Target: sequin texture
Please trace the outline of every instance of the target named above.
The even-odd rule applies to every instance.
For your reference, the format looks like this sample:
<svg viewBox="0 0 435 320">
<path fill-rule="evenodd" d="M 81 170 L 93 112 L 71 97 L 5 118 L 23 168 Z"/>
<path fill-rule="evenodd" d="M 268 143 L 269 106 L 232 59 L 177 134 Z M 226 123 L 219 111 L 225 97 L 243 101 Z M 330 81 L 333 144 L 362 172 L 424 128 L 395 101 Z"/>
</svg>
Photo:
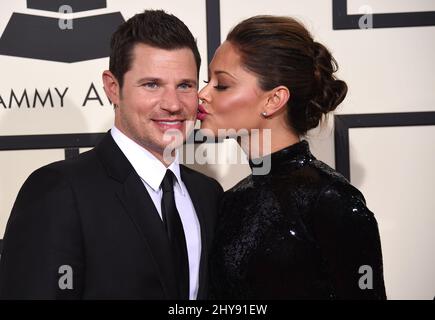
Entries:
<svg viewBox="0 0 435 320">
<path fill-rule="evenodd" d="M 363 195 L 340 174 L 313 156 L 310 152 L 308 142 L 304 140 L 271 155 L 271 171 L 266 175 L 250 175 L 225 193 L 220 210 L 214 243 L 210 258 L 210 279 L 211 297 L 219 299 L 385 299 L 381 249 L 377 222 L 372 212 L 367 208 Z M 372 288 L 360 288 L 362 275 L 358 272 L 363 264 L 370 266 L 373 271 Z"/>
</svg>

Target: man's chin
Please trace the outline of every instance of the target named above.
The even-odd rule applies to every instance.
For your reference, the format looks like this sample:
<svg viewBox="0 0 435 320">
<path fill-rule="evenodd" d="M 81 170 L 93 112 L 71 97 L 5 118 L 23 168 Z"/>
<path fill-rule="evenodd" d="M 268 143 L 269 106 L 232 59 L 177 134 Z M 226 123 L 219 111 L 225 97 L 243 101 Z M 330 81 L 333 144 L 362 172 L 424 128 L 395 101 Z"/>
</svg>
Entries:
<svg viewBox="0 0 435 320">
<path fill-rule="evenodd" d="M 172 163 L 175 159 L 177 153 L 177 149 L 181 147 L 183 143 L 177 143 L 172 143 L 164 145 L 161 151 L 161 153 L 163 157 L 164 162 L 165 162 L 168 164 Z"/>
<path fill-rule="evenodd" d="M 172 151 L 176 149 L 177 149 L 183 145 L 186 139 L 186 137 L 184 133 L 180 133 L 180 131 L 170 132 L 170 130 L 168 130 L 163 136 L 160 145 L 162 150 L 166 152 Z"/>
</svg>

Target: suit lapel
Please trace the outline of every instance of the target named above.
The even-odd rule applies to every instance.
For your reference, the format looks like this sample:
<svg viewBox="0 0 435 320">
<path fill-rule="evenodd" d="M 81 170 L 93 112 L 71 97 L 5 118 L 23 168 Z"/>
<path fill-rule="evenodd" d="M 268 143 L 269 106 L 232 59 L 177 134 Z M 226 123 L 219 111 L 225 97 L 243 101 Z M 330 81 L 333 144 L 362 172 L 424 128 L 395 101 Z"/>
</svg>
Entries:
<svg viewBox="0 0 435 320">
<path fill-rule="evenodd" d="M 161 219 L 147 191 L 142 182 L 136 173 L 132 173 L 125 182 L 122 190 L 117 193 L 118 197 L 123 204 L 127 213 L 135 225 L 142 236 L 145 243 L 150 250 L 154 259 L 164 290 L 169 299 L 178 299 L 178 294 L 176 284 L 176 280 L 171 256 L 170 255 L 170 248 L 167 236 Z"/>
<path fill-rule="evenodd" d="M 162 221 L 155 207 L 153 202 L 141 180 L 127 159 L 114 141 L 110 134 L 107 134 L 96 148 L 100 159 L 105 166 L 110 176 L 122 183 L 122 187 L 118 189 L 117 196 L 124 207 L 128 215 L 138 230 L 141 235 L 145 245 L 151 253 L 165 293 L 168 299 L 178 299 L 178 294 L 172 260 L 170 253 L 170 247 Z"/>
<path fill-rule="evenodd" d="M 206 212 L 204 208 L 204 197 L 200 191 L 200 187 L 201 187 L 191 174 L 182 166 L 180 166 L 181 172 L 181 177 L 188 190 L 191 199 L 193 204 L 200 224 L 201 234 L 201 256 L 200 261 L 199 280 L 198 299 L 205 298 L 205 295 L 207 288 L 208 260 L 207 259 L 209 240 L 208 242 L 209 233 Z"/>
</svg>

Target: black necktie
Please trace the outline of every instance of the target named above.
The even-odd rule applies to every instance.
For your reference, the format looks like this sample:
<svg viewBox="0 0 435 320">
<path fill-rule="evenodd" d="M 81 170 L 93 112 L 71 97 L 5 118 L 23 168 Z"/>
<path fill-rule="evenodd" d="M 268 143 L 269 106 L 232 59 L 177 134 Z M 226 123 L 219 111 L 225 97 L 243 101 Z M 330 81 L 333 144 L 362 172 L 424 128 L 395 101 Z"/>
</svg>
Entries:
<svg viewBox="0 0 435 320">
<path fill-rule="evenodd" d="M 162 216 L 172 250 L 172 254 L 175 265 L 175 269 L 180 297 L 180 299 L 189 299 L 189 271 L 188 256 L 184 231 L 180 217 L 176 207 L 174 195 L 173 182 L 173 171 L 167 170 L 162 182 L 161 187 L 163 192 L 161 204 Z"/>
</svg>

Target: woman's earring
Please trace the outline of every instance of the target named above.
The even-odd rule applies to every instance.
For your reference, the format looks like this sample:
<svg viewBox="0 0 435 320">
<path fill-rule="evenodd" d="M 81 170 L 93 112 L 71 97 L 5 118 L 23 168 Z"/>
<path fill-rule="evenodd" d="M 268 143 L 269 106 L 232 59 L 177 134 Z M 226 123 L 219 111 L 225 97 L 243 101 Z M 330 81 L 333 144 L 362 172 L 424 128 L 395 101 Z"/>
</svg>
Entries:
<svg viewBox="0 0 435 320">
<path fill-rule="evenodd" d="M 265 118 L 267 118 L 268 115 L 267 112 L 266 113 L 265 111 L 260 114 Z"/>
</svg>

